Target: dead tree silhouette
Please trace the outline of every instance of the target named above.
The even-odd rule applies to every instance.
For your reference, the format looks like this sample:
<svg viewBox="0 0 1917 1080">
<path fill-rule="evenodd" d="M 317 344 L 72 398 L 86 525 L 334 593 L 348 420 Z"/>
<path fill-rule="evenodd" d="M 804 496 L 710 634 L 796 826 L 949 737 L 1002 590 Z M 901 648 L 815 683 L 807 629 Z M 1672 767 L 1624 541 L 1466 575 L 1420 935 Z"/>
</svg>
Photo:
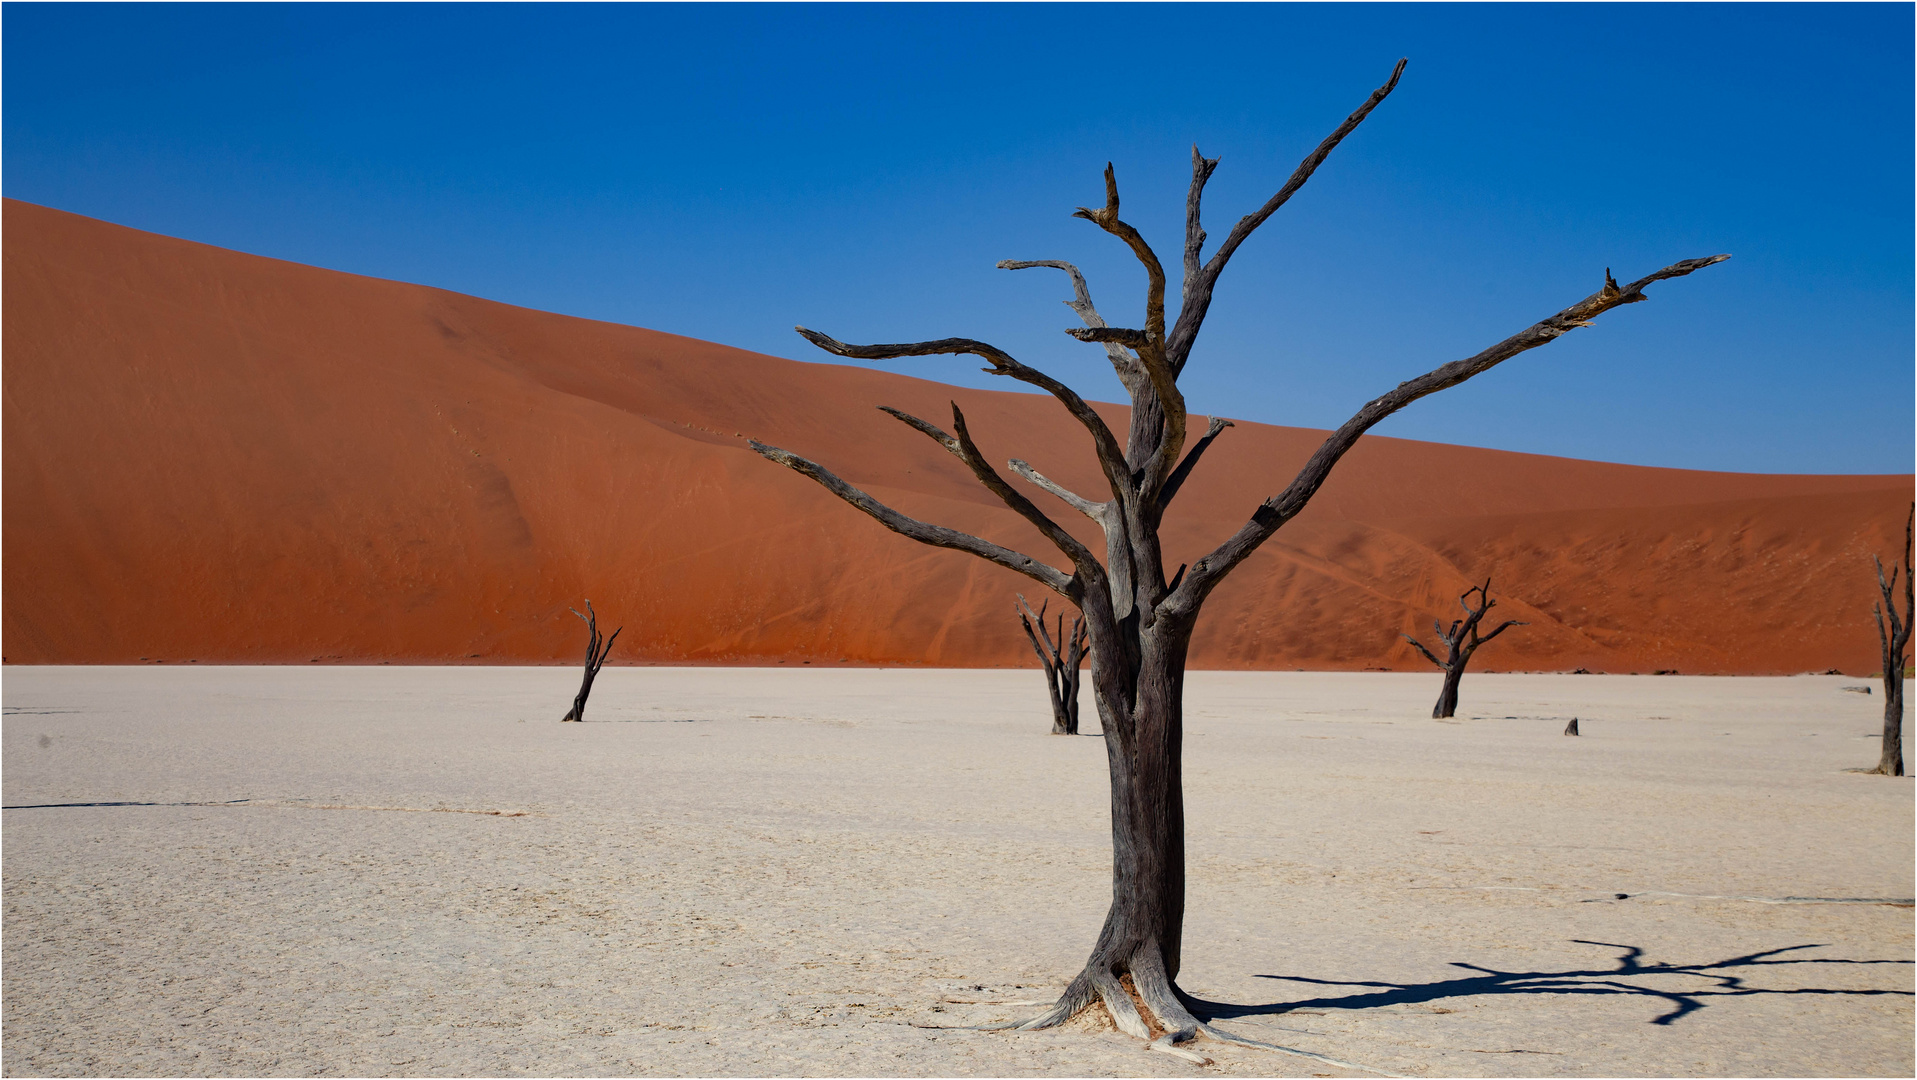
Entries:
<svg viewBox="0 0 1917 1080">
<path fill-rule="evenodd" d="M 1472 656 L 1478 648 L 1513 626 L 1529 625 L 1515 620 L 1508 620 L 1480 638 L 1477 627 L 1487 611 L 1496 604 L 1487 594 L 1492 579 L 1488 578 L 1483 585 L 1470 588 L 1459 597 L 1459 603 L 1466 613 L 1464 619 L 1454 620 L 1447 631 L 1438 619 L 1432 623 L 1440 644 L 1448 651 L 1442 660 L 1417 639 L 1407 635 L 1400 635 L 1445 674 L 1440 694 L 1432 714 L 1433 718 L 1449 718 L 1455 714 L 1461 678 Z M 1480 606 L 1473 608 L 1468 599 L 1474 592 L 1480 596 Z M 1575 721 L 1565 734 L 1576 734 Z"/>
<path fill-rule="evenodd" d="M 1015 458 L 1007 465 L 1018 477 L 1090 519 L 1104 535 L 1102 559 L 1004 478 L 976 443 L 955 403 L 950 431 L 890 407 L 884 411 L 943 446 L 985 487 L 1063 553 L 1069 572 L 997 542 L 906 516 L 797 453 L 752 440 L 752 450 L 810 479 L 896 533 L 922 543 L 962 551 L 1026 576 L 1080 608 L 1088 629 L 1092 688 L 1106 737 L 1113 837 L 1112 904 L 1087 962 L 1049 1011 L 1018 1026 L 1027 1029 L 1053 1027 L 1100 1001 L 1120 1028 L 1160 1049 L 1198 1062 L 1206 1059 L 1179 1046 L 1203 1031 L 1223 1041 L 1248 1041 L 1200 1022 L 1185 1008 L 1175 984 L 1181 961 L 1186 872 L 1182 777 L 1182 696 L 1188 652 L 1201 607 L 1225 578 L 1305 507 L 1346 452 L 1374 425 L 1420 398 L 1462 383 L 1525 351 L 1550 343 L 1615 308 L 1645 300 L 1645 287 L 1723 261 L 1725 255 L 1683 260 L 1622 286 L 1607 273 L 1599 291 L 1468 358 L 1442 365 L 1366 403 L 1319 447 L 1286 488 L 1253 507 L 1246 524 L 1212 551 L 1167 574 L 1160 541 L 1160 524 L 1176 493 L 1226 424 L 1216 418 L 1194 443 L 1179 380 L 1210 306 L 1217 279 L 1242 243 L 1305 184 L 1324 160 L 1394 90 L 1405 64 L 1401 61 L 1386 82 L 1310 153 L 1265 205 L 1239 220 L 1207 261 L 1200 209 L 1202 193 L 1218 162 L 1193 150 L 1185 217 L 1182 300 L 1175 322 L 1166 321 L 1166 275 L 1158 257 L 1137 230 L 1121 218 L 1116 173 L 1106 166 L 1104 206 L 1075 212 L 1127 245 L 1146 273 L 1142 328 L 1113 327 L 1095 307 L 1082 273 L 1059 260 L 1001 261 L 1005 269 L 1054 268 L 1069 274 L 1075 298 L 1066 302 L 1086 325 L 1067 333 L 1102 347 L 1131 400 L 1129 436 L 1122 445 L 1102 416 L 1071 388 L 982 340 L 950 338 L 902 344 L 854 345 L 800 326 L 798 333 L 835 356 L 871 360 L 947 354 L 979 356 L 990 373 L 1025 382 L 1054 396 L 1088 435 L 1109 495 L 1081 496 Z M 1153 1016 L 1166 1033 L 1155 1038 L 1144 1014 Z"/>
<path fill-rule="evenodd" d="M 1078 735 L 1078 705 L 1082 663 L 1087 636 L 1082 617 L 1075 617 L 1069 637 L 1065 633 L 1063 612 L 1057 618 L 1057 635 L 1048 632 L 1045 621 L 1046 601 L 1035 614 L 1021 593 L 1015 605 L 1020 622 L 1045 672 L 1054 719 L 1052 734 Z"/>
<path fill-rule="evenodd" d="M 1904 715 L 1904 672 L 1909 660 L 1908 650 L 1914 612 L 1913 595 L 1913 527 L 1917 525 L 1917 501 L 1907 518 L 1906 542 L 1903 548 L 1903 610 L 1900 618 L 1894 594 L 1899 568 L 1893 565 L 1887 581 L 1880 558 L 1873 555 L 1880 601 L 1872 603 L 1880 644 L 1885 704 L 1879 765 L 1872 772 L 1890 776 L 1905 776 L 1901 737 Z"/>
<path fill-rule="evenodd" d="M 596 615 L 589 600 L 586 600 L 587 614 L 581 614 L 575 609 L 569 609 L 587 624 L 589 635 L 588 648 L 586 652 L 582 682 L 569 712 L 562 718 L 562 722 L 582 722 L 587 700 L 595 680 L 613 644 L 623 627 L 616 628 L 610 639 L 604 640 L 602 648 L 601 636 L 596 627 Z"/>
</svg>

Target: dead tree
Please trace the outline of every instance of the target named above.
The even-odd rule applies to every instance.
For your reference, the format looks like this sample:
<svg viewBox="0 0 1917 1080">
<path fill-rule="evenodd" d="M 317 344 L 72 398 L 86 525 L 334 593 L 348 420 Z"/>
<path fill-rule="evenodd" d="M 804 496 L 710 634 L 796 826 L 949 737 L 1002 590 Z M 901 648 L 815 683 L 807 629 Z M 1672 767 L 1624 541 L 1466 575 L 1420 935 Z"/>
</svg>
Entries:
<svg viewBox="0 0 1917 1080">
<path fill-rule="evenodd" d="M 1894 594 L 1900 568 L 1893 566 L 1887 579 L 1880 559 L 1873 555 L 1880 599 L 1872 605 L 1880 642 L 1885 705 L 1880 763 L 1873 772 L 1890 776 L 1905 776 L 1901 737 L 1904 714 L 1904 672 L 1909 659 L 1907 648 L 1910 640 L 1913 616 L 1913 526 L 1917 524 L 1917 503 L 1913 504 L 1907 523 L 1903 562 L 1903 611 L 1900 619 Z"/>
<path fill-rule="evenodd" d="M 589 631 L 589 640 L 585 658 L 582 682 L 574 700 L 571 710 L 562 718 L 562 722 L 582 722 L 586 704 L 594 682 L 616 638 L 624 627 L 616 628 L 611 638 L 603 640 L 596 626 L 596 615 L 589 600 L 586 600 L 587 614 L 581 614 L 575 609 L 569 609 L 586 623 Z"/>
<path fill-rule="evenodd" d="M 1017 598 L 1015 609 L 1026 634 L 1045 671 L 1054 719 L 1053 735 L 1078 735 L 1078 704 L 1082 662 L 1087 635 L 1082 617 L 1075 617 L 1069 638 L 1065 635 L 1062 612 L 1057 618 L 1057 634 L 1048 633 L 1045 620 L 1047 602 L 1042 602 L 1039 612 L 1033 613 L 1021 593 Z"/>
<path fill-rule="evenodd" d="M 921 543 L 965 552 L 1034 580 L 1080 608 L 1088 628 L 1093 695 L 1106 733 L 1114 852 L 1112 904 L 1087 962 L 1049 1011 L 1015 1027 L 1053 1027 L 1100 1000 L 1123 1031 L 1149 1039 L 1140 1004 L 1166 1031 L 1153 1047 L 1201 1061 L 1179 1045 L 1203 1031 L 1218 1039 L 1248 1041 L 1195 1018 L 1174 986 L 1181 960 L 1186 871 L 1182 784 L 1182 695 L 1189 644 L 1203 603 L 1233 570 L 1304 509 L 1338 462 L 1370 427 L 1426 395 L 1460 384 L 1527 350 L 1550 343 L 1614 308 L 1645 300 L 1645 287 L 1720 262 L 1725 255 L 1683 260 L 1623 286 L 1607 275 L 1599 291 L 1475 354 L 1417 376 L 1364 405 L 1320 446 L 1286 488 L 1253 507 L 1246 523 L 1212 551 L 1167 574 L 1162 557 L 1159 525 L 1182 484 L 1225 425 L 1217 419 L 1194 441 L 1179 381 L 1209 307 L 1217 280 L 1240 245 L 1305 184 L 1323 161 L 1394 89 L 1404 65 L 1382 86 L 1313 151 L 1265 204 L 1238 222 L 1208 260 L 1202 257 L 1201 194 L 1217 163 L 1194 150 L 1184 226 L 1182 295 L 1175 321 L 1167 323 L 1165 271 L 1146 240 L 1122 218 L 1113 168 L 1105 169 L 1105 203 L 1075 212 L 1126 244 L 1146 272 L 1143 321 L 1136 329 L 1110 326 L 1095 307 L 1083 276 L 1070 262 L 1001 261 L 1000 268 L 1050 267 L 1068 273 L 1076 296 L 1066 302 L 1086 324 L 1067 333 L 1102 346 L 1131 400 L 1129 432 L 1123 444 L 1098 412 L 1072 389 L 991 344 L 963 337 L 904 344 L 853 345 L 800 326 L 798 333 L 835 356 L 871 360 L 944 354 L 979 356 L 990 371 L 1051 393 L 1087 434 L 1104 480 L 1096 497 L 1075 493 L 1016 458 L 1007 467 L 1028 484 L 1090 519 L 1103 532 L 1102 558 L 1044 512 L 990 463 L 954 404 L 950 431 L 889 407 L 886 412 L 944 447 L 984 486 L 1063 554 L 1066 570 L 986 539 L 906 516 L 805 457 L 753 440 L 752 450 L 809 478 L 889 529 Z"/>
<path fill-rule="evenodd" d="M 1445 674 L 1440 695 L 1432 713 L 1433 718 L 1449 718 L 1455 714 L 1461 678 L 1471 657 L 1480 646 L 1512 627 L 1528 624 L 1510 619 L 1480 638 L 1477 627 L 1486 612 L 1496 604 L 1488 596 L 1490 581 L 1488 577 L 1484 585 L 1466 590 L 1458 599 L 1466 614 L 1464 618 L 1453 621 L 1448 631 L 1438 619 L 1432 623 L 1440 643 L 1448 651 L 1442 660 L 1421 642 L 1409 635 L 1400 635 Z M 1473 609 L 1468 601 L 1473 592 L 1480 596 L 1481 605 Z M 1567 734 L 1575 733 L 1574 729 L 1567 728 Z"/>
</svg>

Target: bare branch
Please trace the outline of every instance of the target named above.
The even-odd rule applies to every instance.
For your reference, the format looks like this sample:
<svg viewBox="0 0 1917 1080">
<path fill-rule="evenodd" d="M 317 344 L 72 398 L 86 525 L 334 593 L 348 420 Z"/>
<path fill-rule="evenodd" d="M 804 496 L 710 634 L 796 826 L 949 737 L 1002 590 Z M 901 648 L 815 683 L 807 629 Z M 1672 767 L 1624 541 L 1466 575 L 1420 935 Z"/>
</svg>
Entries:
<svg viewBox="0 0 1917 1080">
<path fill-rule="evenodd" d="M 1508 620 L 1489 633 L 1480 638 L 1476 639 L 1475 644 L 1482 644 L 1488 642 L 1510 627 L 1530 625 L 1526 621 Z"/>
<path fill-rule="evenodd" d="M 1065 333 L 1083 342 L 1120 344 L 1135 349 L 1143 349 L 1149 342 L 1148 334 L 1140 330 L 1105 327 L 1095 328 L 1068 328 Z"/>
<path fill-rule="evenodd" d="M 1100 565 L 1089 549 L 1040 510 L 1022 493 L 1012 487 L 991 467 L 970 437 L 964 417 L 957 404 L 953 401 L 952 410 L 960 457 L 972 471 L 976 479 L 1010 508 L 1032 524 L 1072 560 L 1079 573 L 1092 580 L 1103 576 Z"/>
<path fill-rule="evenodd" d="M 1474 356 L 1445 365 L 1403 384 L 1365 405 L 1323 443 L 1284 492 L 1265 500 L 1236 534 L 1195 564 L 1178 597 L 1168 598 L 1181 611 L 1190 611 L 1226 574 L 1306 506 L 1338 461 L 1365 431 L 1416 400 L 1465 381 L 1525 351 L 1544 345 L 1615 307 L 1644 300 L 1643 288 L 1652 282 L 1682 276 L 1731 257 L 1723 254 L 1678 262 L 1620 289 L 1608 276 L 1602 290 L 1537 323 Z"/>
<path fill-rule="evenodd" d="M 1119 198 L 1113 165 L 1109 161 L 1104 175 L 1108 202 L 1100 211 L 1079 207 L 1072 216 L 1082 217 L 1093 222 L 1128 245 L 1146 270 L 1148 278 L 1146 333 L 1154 339 L 1156 349 L 1162 350 L 1165 328 L 1164 303 L 1165 276 L 1158 258 L 1136 229 L 1119 218 Z"/>
<path fill-rule="evenodd" d="M 832 493 L 893 531 L 928 545 L 963 551 L 1027 576 L 1070 600 L 1077 589 L 1073 579 L 1055 568 L 1021 553 L 959 531 L 923 522 L 893 510 L 819 465 L 782 449 L 749 439 L 748 446 L 762 456 L 810 478 Z"/>
<path fill-rule="evenodd" d="M 1463 592 L 1458 599 L 1460 606 L 1467 614 L 1480 616 L 1495 603 L 1488 596 L 1488 582 L 1482 586 L 1474 585 Z M 1469 603 L 1467 598 L 1474 593 L 1480 594 L 1481 606 L 1474 609 Z"/>
<path fill-rule="evenodd" d="M 1893 566 L 1887 579 L 1880 559 L 1873 554 L 1882 606 L 1874 605 L 1873 610 L 1882 612 L 1876 616 L 1880 623 L 1880 636 L 1886 635 L 1881 624 L 1888 623 L 1888 631 L 1884 652 L 1886 672 L 1893 666 L 1901 667 L 1903 652 L 1911 636 L 1913 617 L 1917 613 L 1913 588 L 1914 581 L 1913 552 L 1917 547 L 1917 502 L 1913 504 L 1907 523 L 1903 567 Z M 1901 568 L 1904 582 L 1904 611 L 1900 619 L 1896 600 L 1896 586 Z"/>
<path fill-rule="evenodd" d="M 1081 207 L 1073 215 L 1086 218 L 1128 244 L 1149 275 L 1143 340 L 1126 340 L 1135 349 L 1161 407 L 1165 429 L 1154 458 L 1146 468 L 1142 489 L 1147 500 L 1156 500 L 1158 490 L 1184 446 L 1187 408 L 1177 386 L 1175 373 L 1166 360 L 1165 293 L 1165 275 L 1158 258 L 1136 229 L 1119 218 L 1119 197 L 1113 167 L 1109 162 L 1105 171 L 1107 205 L 1100 211 Z"/>
<path fill-rule="evenodd" d="M 980 356 L 993 366 L 987 372 L 1011 377 L 1046 390 L 1064 405 L 1092 436 L 1096 452 L 1115 496 L 1121 498 L 1130 490 L 1131 482 L 1123 451 L 1103 419 L 1073 390 L 1049 376 L 1023 364 L 996 347 L 972 339 L 954 338 L 907 344 L 851 345 L 803 327 L 794 328 L 817 347 L 840 356 L 861 359 L 891 359 L 900 357 L 951 354 Z"/>
<path fill-rule="evenodd" d="M 1225 428 L 1234 426 L 1233 422 L 1223 418 L 1213 417 L 1209 421 L 1206 433 L 1187 454 L 1167 480 L 1159 497 L 1158 508 L 1160 515 L 1164 512 L 1195 467 L 1199 459 Z"/>
<path fill-rule="evenodd" d="M 1102 523 L 1107 503 L 1094 503 L 1074 493 L 1039 473 L 1023 460 L 1013 458 L 1008 464 L 1014 472 L 1029 482 L 1055 496 L 1088 518 Z"/>
<path fill-rule="evenodd" d="M 1081 568 L 1094 561 L 1090 552 L 996 473 L 971 441 L 960 409 L 954 401 L 952 405 L 957 438 L 919 418 L 887 405 L 878 408 L 937 441 L 968 467 L 981 484 L 1000 498 L 1007 506 L 1027 519 Z"/>
<path fill-rule="evenodd" d="M 1022 594 L 1015 594 L 1017 602 L 1015 608 L 1035 651 L 1049 673 L 1053 665 L 1053 657 L 1058 650 L 1045 626 L 1044 618 L 1048 603 L 1042 602 L 1040 609 L 1035 614 Z M 1035 635 L 1033 628 L 1034 622 L 1038 627 Z M 1042 637 L 1043 647 L 1039 644 Z"/>
<path fill-rule="evenodd" d="M 963 460 L 963 453 L 956 439 L 941 429 L 915 416 L 889 406 L 878 406 L 879 410 L 885 412 L 933 439 L 955 456 Z"/>
<path fill-rule="evenodd" d="M 1166 360 L 1174 375 L 1181 372 L 1207 312 L 1216 281 L 1238 246 L 1306 183 L 1335 147 L 1364 121 L 1394 89 L 1408 61 L 1400 59 L 1387 82 L 1380 87 L 1299 165 L 1290 178 L 1259 210 L 1241 219 L 1205 266 L 1194 273 L 1204 230 L 1198 227 L 1198 207 L 1201 190 L 1215 163 L 1199 168 L 1204 159 L 1194 150 L 1194 178 L 1188 202 L 1186 277 L 1180 315 L 1166 342 Z"/>
<path fill-rule="evenodd" d="M 594 666 L 597 667 L 603 666 L 604 661 L 609 654 L 613 644 L 623 629 L 623 625 L 615 630 L 611 637 L 607 639 L 603 648 L 600 652 L 597 660 Z"/>
<path fill-rule="evenodd" d="M 1108 324 L 1094 306 L 1085 277 L 1073 263 L 1057 260 L 1002 260 L 996 264 L 999 269 L 1053 268 L 1068 272 L 1073 282 L 1076 299 L 1063 302 L 1075 312 L 1089 328 L 1105 328 Z M 1130 389 L 1147 379 L 1137 357 L 1114 342 L 1107 342 L 1106 352 L 1122 382 Z"/>
<path fill-rule="evenodd" d="M 1917 549 L 1917 502 L 1913 502 L 1907 521 L 1904 563 L 1904 610 L 1902 624 L 1898 629 L 1899 639 L 1897 646 L 1899 670 L 1903 665 L 1903 649 L 1908 644 L 1912 630 L 1913 616 L 1917 614 L 1917 594 L 1912 587 L 1917 584 L 1917 568 L 1913 566 L 1913 556 Z"/>
<path fill-rule="evenodd" d="M 1184 252 L 1183 299 L 1181 303 L 1181 324 L 1183 310 L 1189 306 L 1194 285 L 1200 280 L 1201 254 L 1206 235 L 1201 223 L 1201 205 L 1203 189 L 1221 159 L 1205 159 L 1195 144 L 1192 149 L 1192 180 L 1188 191 L 1186 237 Z"/>
<path fill-rule="evenodd" d="M 1445 663 L 1437 658 L 1432 652 L 1417 639 L 1409 635 L 1400 634 L 1402 638 L 1408 642 L 1429 661 L 1442 669 L 1446 667 Z"/>
</svg>

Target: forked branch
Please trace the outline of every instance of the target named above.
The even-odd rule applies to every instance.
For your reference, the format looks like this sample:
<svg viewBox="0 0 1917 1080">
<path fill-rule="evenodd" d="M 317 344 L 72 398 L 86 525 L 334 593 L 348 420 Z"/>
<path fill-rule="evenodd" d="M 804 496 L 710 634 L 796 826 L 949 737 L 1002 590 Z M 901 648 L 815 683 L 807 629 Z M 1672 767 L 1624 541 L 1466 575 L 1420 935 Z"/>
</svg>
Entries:
<svg viewBox="0 0 1917 1080">
<path fill-rule="evenodd" d="M 1131 483 L 1123 451 L 1104 420 L 1073 390 L 1049 376 L 1025 365 L 998 348 L 973 339 L 955 338 L 903 344 L 852 345 L 803 327 L 795 327 L 798 333 L 823 350 L 849 358 L 876 360 L 929 355 L 976 355 L 991 364 L 988 373 L 1010 377 L 1047 390 L 1085 427 L 1092 437 L 1096 453 L 1116 497 L 1123 497 Z"/>
<path fill-rule="evenodd" d="M 1202 191 L 1218 161 L 1204 158 L 1194 146 L 1193 177 L 1188 195 L 1186 257 L 1186 275 L 1180 314 L 1166 341 L 1166 360 L 1174 375 L 1181 373 L 1207 312 L 1217 279 L 1240 244 L 1303 187 L 1336 146 L 1362 123 L 1394 89 L 1408 61 L 1400 59 L 1387 82 L 1380 87 L 1299 165 L 1290 178 L 1260 209 L 1238 221 L 1214 256 L 1200 268 L 1198 262 L 1205 234 L 1199 221 Z"/>
<path fill-rule="evenodd" d="M 1120 203 L 1113 165 L 1108 163 L 1104 176 L 1108 202 L 1101 210 L 1079 207 L 1074 216 L 1086 218 L 1126 243 L 1147 271 L 1148 283 L 1145 327 L 1142 331 L 1093 328 L 1067 331 L 1081 340 L 1123 343 L 1135 350 L 1162 411 L 1164 428 L 1155 454 L 1146 468 L 1142 489 L 1147 500 L 1154 500 L 1185 442 L 1186 406 L 1172 366 L 1166 361 L 1165 276 L 1159 259 L 1135 228 L 1118 217 Z"/>
<path fill-rule="evenodd" d="M 1091 553 L 1074 537 L 1036 507 L 1029 499 L 1012 487 L 991 467 L 970 437 L 960 408 L 952 401 L 956 437 L 912 415 L 888 406 L 879 408 L 938 442 L 968 467 L 977 480 L 1010 508 L 1036 527 L 1073 562 L 1074 567 L 1083 570 L 1097 564 Z"/>
<path fill-rule="evenodd" d="M 1063 302 L 1078 315 L 1088 328 L 1103 329 L 1109 325 L 1094 306 L 1085 277 L 1073 263 L 1057 260 L 1002 260 L 996 264 L 999 269 L 1055 268 L 1068 273 L 1073 281 L 1075 299 Z M 1106 342 L 1105 346 L 1107 354 L 1122 382 L 1130 389 L 1136 389 L 1146 377 L 1137 357 L 1115 342 Z"/>
<path fill-rule="evenodd" d="M 1167 480 L 1159 497 L 1158 508 L 1161 516 L 1193 470 L 1206 449 L 1215 441 L 1225 428 L 1234 426 L 1232 421 L 1214 416 L 1209 422 L 1206 433 L 1187 454 Z"/>
<path fill-rule="evenodd" d="M 749 439 L 748 446 L 767 459 L 808 477 L 841 499 L 893 531 L 922 543 L 966 552 L 1025 575 L 1076 603 L 1078 586 L 1075 580 L 1057 569 L 1021 553 L 972 535 L 912 518 L 884 505 L 816 463 L 779 448 Z"/>
<path fill-rule="evenodd" d="M 1087 517 L 1102 524 L 1109 503 L 1095 503 L 1080 496 L 1038 472 L 1024 460 L 1012 459 L 1008 464 L 1013 471 L 1029 482 L 1053 495 Z"/>
<path fill-rule="evenodd" d="M 1596 317 L 1616 307 L 1645 300 L 1643 289 L 1654 282 L 1686 275 L 1731 257 L 1722 254 L 1679 261 L 1621 288 L 1607 270 L 1605 284 L 1598 292 L 1469 358 L 1448 363 L 1369 402 L 1325 441 L 1285 490 L 1259 504 L 1248 523 L 1216 549 L 1195 563 L 1180 590 L 1165 600 L 1171 611 L 1192 612 L 1217 583 L 1290 519 L 1298 514 L 1327 478 L 1331 470 L 1364 432 L 1413 401 L 1463 382 L 1519 354 L 1548 343 L 1579 327 L 1589 326 Z"/>
</svg>

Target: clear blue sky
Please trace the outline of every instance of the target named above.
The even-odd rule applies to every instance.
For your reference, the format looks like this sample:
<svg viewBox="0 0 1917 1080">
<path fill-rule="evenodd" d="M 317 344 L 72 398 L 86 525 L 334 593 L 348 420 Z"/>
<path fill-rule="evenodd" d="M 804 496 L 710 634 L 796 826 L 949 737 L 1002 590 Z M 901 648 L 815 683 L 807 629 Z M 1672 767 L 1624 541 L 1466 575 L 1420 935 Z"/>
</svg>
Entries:
<svg viewBox="0 0 1917 1080">
<path fill-rule="evenodd" d="M 1062 274 L 994 270 L 1001 257 L 1076 260 L 1114 323 L 1137 323 L 1144 276 L 1118 243 L 1069 211 L 1100 201 L 1103 164 L 1115 161 L 1129 219 L 1176 265 L 1191 144 L 1223 160 L 1206 196 L 1212 236 L 1266 199 L 1306 152 L 1408 56 L 1399 89 L 1232 262 L 1185 380 L 1194 411 L 1277 423 L 1329 427 L 1396 382 L 1483 347 L 1595 290 L 1607 265 L 1627 280 L 1680 258 L 1730 251 L 1735 257 L 1459 388 L 1416 404 L 1378 430 L 1407 437 L 1633 463 L 1770 472 L 1906 472 L 1913 463 L 1913 6 L 1907 5 L 968 6 L 5 5 L 3 189 L 8 196 L 242 251 L 437 286 L 530 307 L 656 328 L 794 358 L 821 359 L 789 329 L 798 322 L 855 342 L 979 336 L 1107 401 L 1121 396 L 1097 347 L 1071 342 Z M 1014 389 L 960 358 L 887 365 L 929 378 Z"/>
</svg>

